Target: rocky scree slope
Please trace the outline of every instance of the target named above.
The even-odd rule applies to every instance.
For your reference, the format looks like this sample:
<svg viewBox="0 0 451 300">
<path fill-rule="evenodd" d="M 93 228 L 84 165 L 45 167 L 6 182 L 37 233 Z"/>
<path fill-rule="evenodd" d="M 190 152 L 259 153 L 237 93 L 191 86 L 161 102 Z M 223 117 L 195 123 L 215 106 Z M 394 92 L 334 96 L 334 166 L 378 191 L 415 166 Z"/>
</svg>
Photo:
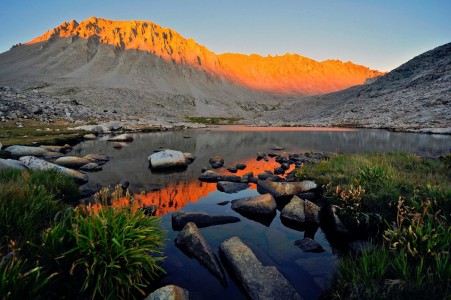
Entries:
<svg viewBox="0 0 451 300">
<path fill-rule="evenodd" d="M 328 126 L 335 125 L 380 128 L 388 128 L 426 132 L 451 133 L 451 42 L 419 55 L 416 57 L 371 83 L 364 85 L 353 87 L 343 91 L 314 97 L 305 98 L 290 105 L 285 109 L 271 114 L 267 114 L 257 122 L 262 125 L 305 125 Z"/>
</svg>

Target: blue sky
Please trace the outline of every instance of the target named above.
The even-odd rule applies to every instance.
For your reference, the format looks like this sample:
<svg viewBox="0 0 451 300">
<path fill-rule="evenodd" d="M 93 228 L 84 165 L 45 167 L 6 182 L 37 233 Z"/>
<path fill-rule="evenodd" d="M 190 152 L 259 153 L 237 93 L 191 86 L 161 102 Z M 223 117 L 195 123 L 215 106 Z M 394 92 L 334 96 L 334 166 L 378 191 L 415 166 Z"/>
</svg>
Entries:
<svg viewBox="0 0 451 300">
<path fill-rule="evenodd" d="M 63 22 L 73 19 L 81 21 L 91 16 L 119 20 L 149 20 L 177 31 L 187 38 L 192 38 L 217 53 L 229 52 L 248 53 L 257 53 L 261 55 L 295 53 L 318 60 L 335 59 L 350 61 L 384 71 L 390 70 L 423 52 L 451 41 L 451 0 L 413 0 L 407 1 L 385 0 L 336 0 L 314 1 L 294 0 L 276 1 L 262 0 L 256 1 L 178 0 L 112 0 L 108 1 L 84 0 L 71 1 L 57 0 L 2 0 L 0 14 L 0 52 L 6 51 L 14 44 L 28 41 Z"/>
</svg>

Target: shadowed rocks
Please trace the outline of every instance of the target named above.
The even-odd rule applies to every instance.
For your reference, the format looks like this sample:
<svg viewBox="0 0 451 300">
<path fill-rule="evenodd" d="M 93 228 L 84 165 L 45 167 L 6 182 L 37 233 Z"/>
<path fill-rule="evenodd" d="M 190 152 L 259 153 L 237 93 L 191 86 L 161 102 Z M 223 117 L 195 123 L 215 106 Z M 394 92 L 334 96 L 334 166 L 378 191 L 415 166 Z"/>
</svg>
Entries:
<svg viewBox="0 0 451 300">
<path fill-rule="evenodd" d="M 237 217 L 231 216 L 217 216 L 219 215 L 212 216 L 205 213 L 194 213 L 178 211 L 172 214 L 172 228 L 177 231 L 181 230 L 188 222 L 192 222 L 196 224 L 199 228 L 211 226 L 215 225 L 219 225 L 238 222 L 241 220 Z"/>
</svg>

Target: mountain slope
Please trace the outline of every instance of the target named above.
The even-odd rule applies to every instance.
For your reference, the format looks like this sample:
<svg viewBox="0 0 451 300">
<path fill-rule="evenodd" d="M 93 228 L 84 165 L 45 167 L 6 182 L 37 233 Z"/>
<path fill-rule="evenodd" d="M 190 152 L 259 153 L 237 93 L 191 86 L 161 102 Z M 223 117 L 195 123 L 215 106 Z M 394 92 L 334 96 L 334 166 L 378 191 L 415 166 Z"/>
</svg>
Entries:
<svg viewBox="0 0 451 300">
<path fill-rule="evenodd" d="M 303 99 L 292 104 L 285 110 L 266 116 L 262 119 L 264 123 L 269 124 L 281 123 L 319 125 L 339 125 L 406 129 L 447 128 L 451 130 L 451 42 L 419 55 L 384 76 L 377 79 L 373 83 L 354 87 L 339 92 Z"/>
<path fill-rule="evenodd" d="M 172 29 L 164 28 L 151 22 L 141 21 L 113 21 L 92 17 L 80 23 L 74 21 L 66 22 L 29 42 L 25 45 L 41 44 L 45 46 L 53 40 L 60 38 L 67 38 L 72 39 L 79 38 L 87 40 L 91 43 L 111 45 L 123 50 L 138 50 L 153 54 L 171 63 L 184 64 L 207 73 L 243 86 L 265 92 L 271 92 L 288 94 L 307 95 L 321 94 L 339 90 L 355 85 L 364 83 L 366 79 L 382 75 L 382 73 L 349 62 L 345 63 L 330 60 L 322 62 L 318 62 L 302 56 L 288 54 L 281 56 L 273 56 L 264 57 L 257 55 L 227 54 L 217 55 L 205 47 L 198 44 L 193 39 L 186 39 Z M 87 60 L 89 60 L 94 53 L 87 53 Z"/>
</svg>

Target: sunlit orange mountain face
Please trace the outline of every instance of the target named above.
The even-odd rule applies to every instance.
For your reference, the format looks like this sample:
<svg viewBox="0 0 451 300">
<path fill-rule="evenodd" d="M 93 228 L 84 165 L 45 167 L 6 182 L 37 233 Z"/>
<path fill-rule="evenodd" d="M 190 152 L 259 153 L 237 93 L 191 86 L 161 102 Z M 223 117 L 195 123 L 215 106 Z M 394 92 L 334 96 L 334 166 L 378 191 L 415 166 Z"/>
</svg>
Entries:
<svg viewBox="0 0 451 300">
<path fill-rule="evenodd" d="M 344 63 L 338 60 L 328 60 L 320 62 L 295 54 L 286 54 L 282 56 L 268 56 L 235 54 L 231 53 L 216 54 L 205 47 L 196 43 L 193 39 L 186 39 L 172 29 L 162 27 L 154 23 L 146 21 L 113 21 L 92 17 L 80 23 L 74 21 L 66 22 L 25 44 L 28 45 L 42 43 L 59 38 L 80 38 L 95 42 L 112 45 L 120 49 L 126 50 L 131 49 L 152 53 L 169 62 L 187 65 L 208 73 L 249 88 L 260 91 L 290 94 L 310 95 L 328 93 L 364 83 L 366 79 L 382 75 L 382 73 L 350 62 Z"/>
</svg>

